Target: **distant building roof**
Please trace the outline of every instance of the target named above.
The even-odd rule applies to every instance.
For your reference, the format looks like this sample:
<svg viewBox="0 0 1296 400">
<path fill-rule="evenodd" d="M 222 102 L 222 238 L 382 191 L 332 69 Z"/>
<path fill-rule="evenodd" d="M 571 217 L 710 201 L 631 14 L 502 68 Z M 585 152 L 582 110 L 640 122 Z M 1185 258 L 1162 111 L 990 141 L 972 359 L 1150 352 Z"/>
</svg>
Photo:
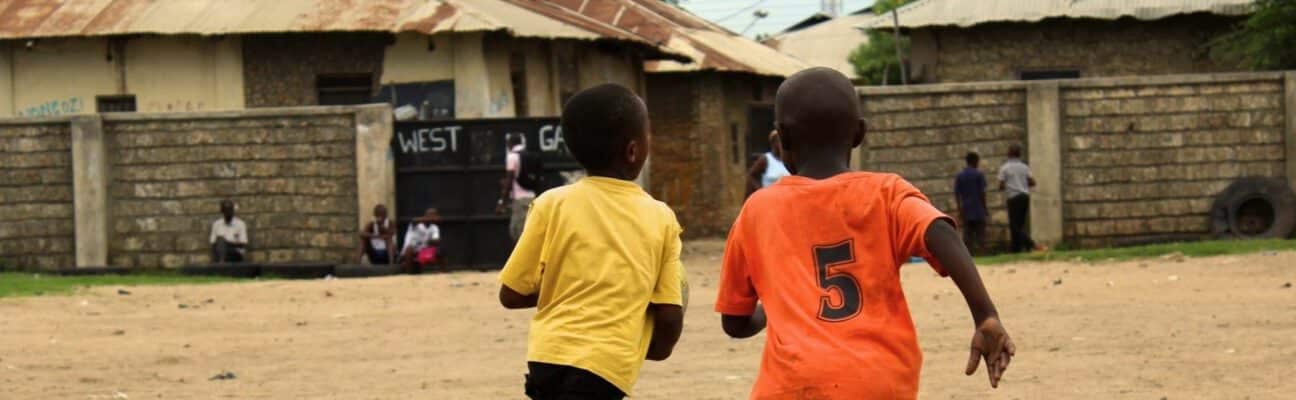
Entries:
<svg viewBox="0 0 1296 400">
<path fill-rule="evenodd" d="M 588 40 L 607 39 L 637 43 L 677 59 L 679 55 L 659 47 L 663 43 L 569 10 L 550 1 L 521 0 L 184 0 L 6 0 L 0 4 L 0 39 L 141 34 L 188 34 L 207 35 L 296 32 L 417 32 L 427 34 L 457 32 L 505 31 L 515 36 Z"/>
<path fill-rule="evenodd" d="M 843 16 L 800 30 L 780 34 L 763 41 L 767 45 L 812 65 L 833 68 L 848 76 L 854 76 L 854 70 L 848 60 L 849 55 L 855 48 L 868 41 L 867 35 L 856 26 L 879 17 L 869 12 Z"/>
<path fill-rule="evenodd" d="M 744 72 L 767 76 L 787 76 L 810 66 L 800 60 L 774 50 L 667 3 L 657 0 L 548 0 L 553 4 L 560 6 L 587 17 L 639 35 L 672 51 L 687 56 L 693 62 L 681 62 L 665 60 L 645 62 L 645 72 L 652 73 L 686 72 L 711 70 L 716 71 Z"/>
<path fill-rule="evenodd" d="M 1181 14 L 1198 13 L 1210 13 L 1222 15 L 1246 15 L 1251 13 L 1253 0 L 978 0 L 974 1 L 958 0 L 919 0 L 899 9 L 899 21 L 902 28 L 916 28 L 934 26 L 952 26 L 965 27 L 994 22 L 1036 22 L 1048 18 L 1086 18 L 1112 20 L 1127 17 L 1143 20 L 1154 20 Z M 890 18 L 861 24 L 860 28 L 871 29 L 886 28 L 892 24 Z"/>
</svg>

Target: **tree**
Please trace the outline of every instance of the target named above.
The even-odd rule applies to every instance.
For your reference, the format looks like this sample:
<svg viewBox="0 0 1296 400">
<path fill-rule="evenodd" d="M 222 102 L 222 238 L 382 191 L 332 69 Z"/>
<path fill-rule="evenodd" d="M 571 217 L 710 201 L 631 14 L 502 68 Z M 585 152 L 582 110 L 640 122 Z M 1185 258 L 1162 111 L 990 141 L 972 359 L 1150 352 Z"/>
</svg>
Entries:
<svg viewBox="0 0 1296 400">
<path fill-rule="evenodd" d="M 1211 43 L 1212 56 L 1218 61 L 1256 70 L 1296 69 L 1296 0 L 1255 0 L 1255 12 L 1234 31 L 1223 35 Z"/>
<path fill-rule="evenodd" d="M 852 66 L 857 77 L 866 83 L 874 85 L 892 82 L 900 82 L 902 73 L 900 59 L 896 53 L 908 53 L 909 39 L 901 35 L 898 49 L 894 32 L 888 32 L 880 29 L 867 31 L 868 41 L 862 44 L 851 52 L 848 59 Z M 915 0 L 877 0 L 873 7 L 873 11 L 880 16 Z"/>
</svg>

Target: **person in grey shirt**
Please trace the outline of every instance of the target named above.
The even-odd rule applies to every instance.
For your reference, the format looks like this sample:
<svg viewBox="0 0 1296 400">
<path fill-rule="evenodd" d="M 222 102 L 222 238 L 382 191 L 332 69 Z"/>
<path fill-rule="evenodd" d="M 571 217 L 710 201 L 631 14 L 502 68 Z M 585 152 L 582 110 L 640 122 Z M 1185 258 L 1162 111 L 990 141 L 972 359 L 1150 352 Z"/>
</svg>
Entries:
<svg viewBox="0 0 1296 400">
<path fill-rule="evenodd" d="M 1020 145 L 1014 144 L 1009 146 L 1008 153 L 1008 159 L 1003 163 L 998 172 L 998 177 L 1000 181 L 1000 190 L 1005 192 L 1011 238 L 1011 244 L 1010 248 L 1012 252 L 1024 252 L 1033 251 L 1036 247 L 1027 229 L 1030 203 L 1030 189 L 1035 186 L 1035 182 L 1031 174 L 1029 166 L 1021 160 L 1022 149 Z"/>
</svg>

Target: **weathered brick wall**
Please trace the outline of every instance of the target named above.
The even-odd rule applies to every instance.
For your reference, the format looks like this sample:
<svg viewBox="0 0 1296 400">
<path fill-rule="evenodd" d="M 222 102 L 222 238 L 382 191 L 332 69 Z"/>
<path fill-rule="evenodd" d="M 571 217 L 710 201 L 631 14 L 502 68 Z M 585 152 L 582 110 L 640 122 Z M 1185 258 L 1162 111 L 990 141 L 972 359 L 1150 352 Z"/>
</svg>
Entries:
<svg viewBox="0 0 1296 400">
<path fill-rule="evenodd" d="M 0 264 L 19 269 L 50 269 L 71 267 L 75 264 L 71 164 L 71 140 L 67 120 L 44 122 L 24 122 L 15 120 L 0 122 Z"/>
<path fill-rule="evenodd" d="M 243 45 L 244 87 L 246 107 L 278 107 L 318 105 L 316 78 L 322 74 L 372 74 L 375 90 L 379 81 L 385 49 L 392 40 L 388 35 L 356 33 L 335 33 L 331 34 L 269 34 L 244 36 L 242 40 Z"/>
<path fill-rule="evenodd" d="M 1147 86 L 1133 85 L 1064 88 L 1061 94 L 1064 155 L 1064 235 L 1073 243 L 1083 246 L 1107 245 L 1161 238 L 1200 237 L 1210 233 L 1209 212 L 1214 197 L 1236 178 L 1247 176 L 1285 177 L 1283 80 L 1274 78 L 1251 81 L 1211 82 Z"/>
<path fill-rule="evenodd" d="M 191 119 L 109 119 L 104 122 L 105 135 L 109 138 L 113 180 L 110 189 L 112 218 L 109 235 L 109 262 L 116 267 L 172 267 L 209 261 L 209 233 L 212 222 L 219 217 L 219 200 L 229 198 L 239 204 L 238 215 L 248 224 L 250 241 L 250 262 L 316 261 L 345 262 L 354 259 L 357 200 L 354 114 L 341 112 L 334 114 L 310 113 L 235 117 L 225 116 L 195 116 Z"/>
<path fill-rule="evenodd" d="M 750 105 L 770 102 L 779 79 L 731 73 L 690 73 L 686 74 L 652 74 L 647 77 L 647 101 L 654 134 L 649 185 L 653 195 L 673 208 L 684 227 L 686 237 L 722 236 L 727 233 L 742 206 L 746 189 L 747 160 L 751 152 L 747 147 Z"/>
<path fill-rule="evenodd" d="M 917 30 L 914 35 L 915 65 L 923 65 L 926 80 L 930 82 L 958 82 L 1016 80 L 1022 71 L 1043 70 L 1078 70 L 1083 78 L 1167 74 L 1182 74 L 1230 71 L 1238 69 L 1215 63 L 1210 59 L 1206 43 L 1232 28 L 1237 19 L 1207 15 L 1187 15 L 1152 21 L 1124 19 L 1118 21 L 1051 19 L 1038 23 L 996 23 L 979 25 L 971 28 L 938 28 Z"/>
<path fill-rule="evenodd" d="M 863 156 L 863 165 L 866 170 L 899 174 L 919 188 L 940 209 L 953 216 L 956 205 L 953 193 L 953 178 L 965 165 L 964 157 L 968 151 L 976 151 L 982 156 L 981 170 L 985 173 L 988 185 L 987 202 L 990 219 L 987 229 L 989 244 L 999 246 L 1008 241 L 1006 211 L 996 172 L 1006 157 L 1007 147 L 1014 143 L 1026 145 L 1026 119 L 1025 92 L 1021 87 L 1003 86 L 990 86 L 949 91 L 932 91 L 908 93 L 875 89 L 862 95 L 862 108 L 869 125 Z"/>
</svg>

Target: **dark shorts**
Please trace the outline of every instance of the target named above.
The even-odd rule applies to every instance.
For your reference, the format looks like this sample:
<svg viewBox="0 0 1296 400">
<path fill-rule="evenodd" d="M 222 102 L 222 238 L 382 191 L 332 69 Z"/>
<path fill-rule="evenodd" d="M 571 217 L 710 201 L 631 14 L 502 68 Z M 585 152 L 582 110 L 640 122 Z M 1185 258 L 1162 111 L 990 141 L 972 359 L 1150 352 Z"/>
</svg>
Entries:
<svg viewBox="0 0 1296 400">
<path fill-rule="evenodd" d="M 568 366 L 534 362 L 528 362 L 528 368 L 529 372 L 526 376 L 525 393 L 532 400 L 619 400 L 624 398 L 625 394 L 614 385 L 593 373 L 579 368 Z"/>
<path fill-rule="evenodd" d="M 382 265 L 389 264 L 391 260 L 389 252 L 385 249 L 381 250 L 376 250 L 371 247 L 366 246 L 366 251 L 370 264 L 377 265 Z"/>
</svg>

